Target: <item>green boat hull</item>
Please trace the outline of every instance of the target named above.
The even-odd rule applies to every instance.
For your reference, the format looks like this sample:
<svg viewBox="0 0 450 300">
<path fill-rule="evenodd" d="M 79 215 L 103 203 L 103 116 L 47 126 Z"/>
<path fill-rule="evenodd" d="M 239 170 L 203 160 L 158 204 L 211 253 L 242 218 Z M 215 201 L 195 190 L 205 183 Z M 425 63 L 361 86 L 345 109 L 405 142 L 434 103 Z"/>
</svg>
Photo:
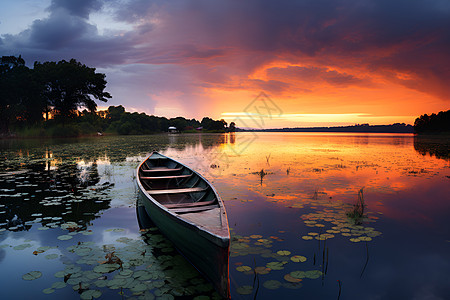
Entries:
<svg viewBox="0 0 450 300">
<path fill-rule="evenodd" d="M 210 281 L 211 281 L 215 288 L 223 298 L 230 299 L 229 274 L 229 244 L 218 241 L 192 224 L 186 222 L 162 209 L 151 200 L 148 197 L 144 192 L 140 191 L 141 203 L 143 203 L 146 211 L 149 217 L 165 236 L 173 243 L 180 253 Z"/>
</svg>

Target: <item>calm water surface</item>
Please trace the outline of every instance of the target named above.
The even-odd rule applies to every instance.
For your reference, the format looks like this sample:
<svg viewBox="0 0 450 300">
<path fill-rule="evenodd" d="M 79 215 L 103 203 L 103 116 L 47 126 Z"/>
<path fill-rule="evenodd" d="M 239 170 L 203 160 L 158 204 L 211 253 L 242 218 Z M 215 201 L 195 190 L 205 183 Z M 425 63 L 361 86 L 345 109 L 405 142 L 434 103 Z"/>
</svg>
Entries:
<svg viewBox="0 0 450 300">
<path fill-rule="evenodd" d="M 230 265 L 231 294 L 233 299 L 370 299 L 450 299 L 450 167 L 448 138 L 419 138 L 409 135 L 367 134 L 238 133 L 218 135 L 187 135 L 120 137 L 104 137 L 80 140 L 44 141 L 0 141 L 0 267 L 1 297 L 5 299 L 92 299 L 218 299 L 212 288 L 174 249 L 155 227 L 147 226 L 136 216 L 137 198 L 134 174 L 136 165 L 155 149 L 186 164 L 203 174 L 214 184 L 226 206 L 232 237 Z M 359 200 L 364 203 L 363 217 L 349 217 L 358 207 Z"/>
</svg>

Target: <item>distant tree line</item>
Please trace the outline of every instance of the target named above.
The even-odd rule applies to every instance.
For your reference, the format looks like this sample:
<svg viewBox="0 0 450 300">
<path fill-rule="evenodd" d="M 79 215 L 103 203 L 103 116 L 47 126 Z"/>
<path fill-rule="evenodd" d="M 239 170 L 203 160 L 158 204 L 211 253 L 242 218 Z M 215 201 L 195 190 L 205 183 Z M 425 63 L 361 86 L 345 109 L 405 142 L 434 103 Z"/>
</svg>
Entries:
<svg viewBox="0 0 450 300">
<path fill-rule="evenodd" d="M 425 114 L 416 119 L 414 124 L 414 128 L 416 132 L 420 134 L 423 133 L 428 133 L 443 132 L 450 133 L 450 110 L 442 111 L 437 114 L 434 113 L 430 115 Z"/>
<path fill-rule="evenodd" d="M 300 127 L 292 128 L 270 129 L 266 129 L 248 130 L 250 131 L 276 132 L 351 132 L 374 133 L 414 133 L 413 125 L 408 125 L 404 123 L 395 123 L 390 125 L 376 125 L 362 124 L 358 124 L 351 126 L 322 127 L 306 127 L 304 128 Z M 247 131 L 247 130 L 239 129 L 239 131 Z"/>
<path fill-rule="evenodd" d="M 161 117 L 134 112 L 135 113 L 126 112 L 124 107 L 120 105 L 118 106 L 110 106 L 107 111 L 96 114 L 100 126 L 99 131 L 110 133 L 116 133 L 121 135 L 138 134 L 150 134 L 154 133 L 167 132 L 169 127 L 175 127 L 180 132 L 195 132 L 199 131 L 214 132 L 220 132 L 235 131 L 234 123 L 232 122 L 229 127 L 227 127 L 228 123 L 223 120 L 214 120 L 208 117 L 204 117 L 201 122 L 195 119 L 187 119 L 183 117 L 169 118 Z M 86 111 L 80 120 L 90 115 L 92 119 L 92 114 Z"/>
<path fill-rule="evenodd" d="M 105 91 L 106 85 L 105 74 L 95 72 L 95 68 L 88 67 L 72 59 L 68 62 L 64 60 L 57 62 L 35 62 L 33 68 L 28 68 L 21 56 L 2 56 L 0 60 L 0 136 L 9 136 L 13 134 L 24 137 L 53 136 L 75 136 L 102 133 L 107 133 L 124 135 L 133 134 L 149 134 L 163 132 L 167 132 L 170 126 L 175 126 L 179 132 L 199 131 L 217 132 L 236 131 L 234 122 L 229 125 L 223 120 L 214 120 L 206 116 L 201 121 L 179 117 L 168 119 L 164 117 L 150 116 L 143 113 L 134 113 L 126 112 L 123 106 L 111 106 L 105 111 L 97 111 L 96 99 L 105 102 L 112 96 Z"/>
</svg>

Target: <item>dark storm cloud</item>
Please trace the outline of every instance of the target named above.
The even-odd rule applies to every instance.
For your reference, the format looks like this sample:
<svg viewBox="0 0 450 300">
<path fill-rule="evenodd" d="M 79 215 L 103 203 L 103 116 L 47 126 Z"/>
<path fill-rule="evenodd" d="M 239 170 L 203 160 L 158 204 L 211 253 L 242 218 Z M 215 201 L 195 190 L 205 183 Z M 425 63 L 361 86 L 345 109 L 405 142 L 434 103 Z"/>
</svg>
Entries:
<svg viewBox="0 0 450 300">
<path fill-rule="evenodd" d="M 166 53 L 171 53 L 169 62 L 190 60 L 189 51 L 169 51 L 168 46 L 194 44 L 199 48 L 206 45 L 213 49 L 228 48 L 235 50 L 228 60 L 235 68 L 249 73 L 271 60 L 284 59 L 297 63 L 314 60 L 312 64 L 320 66 L 332 66 L 388 73 L 400 84 L 443 97 L 448 90 L 447 80 L 450 76 L 450 29 L 450 2 L 441 0 L 403 0 L 355 1 L 342 0 L 294 1 L 270 1 L 266 0 L 240 1 L 149 1 L 128 1 L 116 15 L 119 20 L 130 22 L 143 22 L 147 19 L 158 18 L 159 24 L 149 37 L 164 41 L 160 50 Z M 326 82 L 338 84 L 356 84 L 360 81 L 352 75 L 332 77 L 330 73 L 324 73 Z M 144 56 L 147 63 L 162 62 L 161 53 L 153 50 Z M 396 80 L 396 72 L 412 74 L 409 80 Z M 240 61 L 235 55 L 245 58 Z"/>
<path fill-rule="evenodd" d="M 30 44 L 43 49 L 50 50 L 56 50 L 70 46 L 75 46 L 74 42 L 82 40 L 85 38 L 94 37 L 97 35 L 97 30 L 95 26 L 89 24 L 80 18 L 69 15 L 64 12 L 60 12 L 59 14 L 54 14 L 48 19 L 34 21 L 29 31 L 23 34 L 28 36 L 28 40 Z"/>
<path fill-rule="evenodd" d="M 130 42 L 129 35 L 115 36 L 103 36 L 99 34 L 96 26 L 88 22 L 87 18 L 90 12 L 96 11 L 101 8 L 101 1 L 58 1 L 54 0 L 49 8 L 50 13 L 47 18 L 34 20 L 28 29 L 16 35 L 3 35 L 4 43 L 0 49 L 3 53 L 8 52 L 14 55 L 22 54 L 29 65 L 36 61 L 51 61 L 75 58 L 85 63 L 95 66 L 103 66 L 113 64 L 119 64 L 124 62 L 126 58 L 123 54 L 129 52 L 133 46 Z"/>
<path fill-rule="evenodd" d="M 370 80 L 353 74 L 331 70 L 358 70 L 359 74 L 376 72 L 397 83 L 408 87 L 447 98 L 450 91 L 448 80 L 450 76 L 450 0 L 364 0 L 358 1 L 340 0 L 288 1 L 258 0 L 236 1 L 189 0 L 156 1 L 138 0 L 88 1 L 54 0 L 49 8 L 50 17 L 32 22 L 31 28 L 17 35 L 3 35 L 0 44 L 1 53 L 22 54 L 28 62 L 35 60 L 54 60 L 73 57 L 95 66 L 111 66 L 124 63 L 161 64 L 177 65 L 207 83 L 209 75 L 225 80 L 237 75 L 250 86 L 282 92 L 290 87 L 285 76 L 291 71 L 304 80 L 320 80 L 339 87 L 370 84 Z M 134 29 L 121 34 L 100 35 L 88 18 L 91 12 L 107 11 L 117 20 L 132 25 Z M 308 69 L 269 69 L 267 80 L 250 82 L 248 75 L 271 62 L 279 60 L 297 65 L 304 65 Z M 234 82 L 228 86 L 240 86 Z"/>
<path fill-rule="evenodd" d="M 53 0 L 49 10 L 53 12 L 61 8 L 67 10 L 69 14 L 87 19 L 92 11 L 96 11 L 100 9 L 103 5 L 103 1 L 99 0 Z"/>
</svg>

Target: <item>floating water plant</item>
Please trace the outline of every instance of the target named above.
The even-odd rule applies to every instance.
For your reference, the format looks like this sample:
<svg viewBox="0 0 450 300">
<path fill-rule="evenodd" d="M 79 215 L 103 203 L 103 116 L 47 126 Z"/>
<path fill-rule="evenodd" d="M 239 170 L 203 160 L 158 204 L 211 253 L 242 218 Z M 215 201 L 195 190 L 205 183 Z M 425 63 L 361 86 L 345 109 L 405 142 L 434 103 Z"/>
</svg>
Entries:
<svg viewBox="0 0 450 300">
<path fill-rule="evenodd" d="M 286 250 L 279 250 L 281 251 L 277 251 L 277 254 L 281 256 L 287 256 L 291 254 L 291 252 Z"/>
<path fill-rule="evenodd" d="M 241 286 L 236 289 L 237 293 L 243 295 L 247 295 L 252 294 L 253 290 L 253 287 L 249 285 L 243 285 L 245 286 Z"/>
<path fill-rule="evenodd" d="M 42 275 L 43 274 L 39 271 L 32 271 L 28 273 L 27 273 L 22 276 L 22 279 L 29 281 L 37 279 L 41 277 Z"/>
<path fill-rule="evenodd" d="M 291 259 L 290 257 L 291 261 L 296 262 L 304 262 L 308 259 L 306 257 L 298 255 L 294 255 L 296 256 L 292 256 Z"/>
<path fill-rule="evenodd" d="M 268 289 L 274 290 L 280 288 L 282 284 L 281 283 L 280 281 L 276 280 L 268 280 L 263 283 L 263 286 Z"/>
<path fill-rule="evenodd" d="M 364 217 L 364 211 L 365 205 L 364 201 L 363 188 L 361 188 L 358 192 L 358 198 L 357 203 L 353 205 L 353 209 L 351 211 L 347 212 L 347 216 L 357 225 L 362 224 L 362 220 Z"/>
</svg>

